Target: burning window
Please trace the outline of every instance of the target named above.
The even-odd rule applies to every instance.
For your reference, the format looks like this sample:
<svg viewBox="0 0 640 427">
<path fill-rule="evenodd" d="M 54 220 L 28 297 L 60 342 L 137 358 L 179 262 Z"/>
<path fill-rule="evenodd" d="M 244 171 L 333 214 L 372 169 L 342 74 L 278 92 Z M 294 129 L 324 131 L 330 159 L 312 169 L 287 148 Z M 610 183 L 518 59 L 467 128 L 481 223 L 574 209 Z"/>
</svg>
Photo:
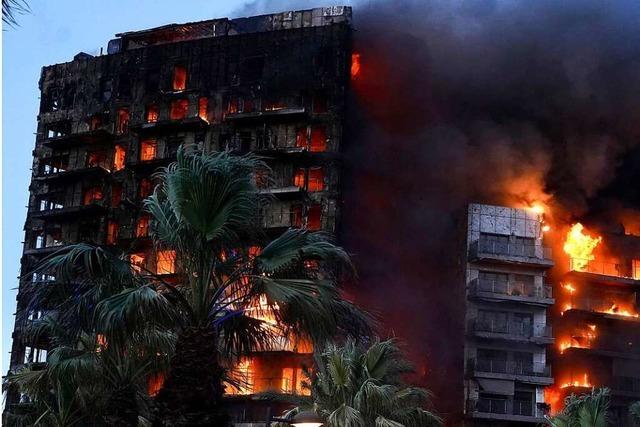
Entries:
<svg viewBox="0 0 640 427">
<path fill-rule="evenodd" d="M 145 140 L 141 141 L 140 146 L 140 161 L 148 161 L 156 159 L 157 151 L 157 144 L 156 140 L 149 139 L 151 140 Z"/>
<path fill-rule="evenodd" d="M 255 379 L 253 361 L 251 358 L 244 358 L 228 373 L 233 381 L 233 384 L 226 383 L 226 390 L 227 394 L 236 395 L 248 395 L 254 393 Z"/>
<path fill-rule="evenodd" d="M 326 128 L 323 126 L 313 126 L 311 129 L 311 135 L 310 152 L 322 152 L 326 151 L 327 139 L 326 132 Z"/>
<path fill-rule="evenodd" d="M 317 191 L 322 191 L 324 188 L 324 172 L 322 168 L 318 167 L 309 169 L 308 186 L 308 191 L 312 192 Z"/>
<path fill-rule="evenodd" d="M 208 98 L 204 97 L 200 97 L 198 101 L 198 116 L 203 120 L 208 122 Z"/>
<path fill-rule="evenodd" d="M 83 196 L 83 205 L 88 205 L 95 202 L 99 201 L 103 199 L 103 193 L 101 188 L 99 187 L 92 187 L 85 190 Z"/>
<path fill-rule="evenodd" d="M 302 127 L 297 129 L 296 134 L 296 147 L 303 148 L 307 148 L 308 146 L 308 134 L 307 127 Z"/>
<path fill-rule="evenodd" d="M 295 368 L 284 368 L 282 371 L 281 389 L 283 393 L 293 393 L 295 390 Z"/>
<path fill-rule="evenodd" d="M 182 91 L 186 89 L 187 71 L 186 67 L 182 65 L 176 65 L 174 67 L 172 87 L 173 91 Z"/>
<path fill-rule="evenodd" d="M 117 145 L 115 146 L 114 157 L 114 162 L 113 167 L 114 171 L 118 171 L 124 168 L 125 166 L 125 162 L 126 152 L 125 148 L 121 145 Z"/>
<path fill-rule="evenodd" d="M 106 153 L 103 151 L 95 151 L 91 152 L 87 152 L 87 159 L 86 166 L 89 167 L 95 167 L 102 166 L 105 164 L 106 160 Z"/>
<path fill-rule="evenodd" d="M 640 259 L 636 259 L 632 260 L 632 278 L 635 280 L 640 280 Z"/>
<path fill-rule="evenodd" d="M 128 130 L 129 119 L 130 117 L 128 109 L 124 108 L 117 109 L 116 132 L 119 135 L 126 133 Z"/>
<path fill-rule="evenodd" d="M 131 254 L 130 257 L 130 263 L 132 266 L 133 270 L 139 273 L 141 272 L 144 267 L 145 269 L 146 255 L 143 253 L 139 253 L 135 254 Z"/>
<path fill-rule="evenodd" d="M 227 113 L 232 114 L 238 113 L 240 110 L 240 102 L 238 98 L 237 97 L 233 97 L 229 99 L 229 101 L 227 111 Z"/>
<path fill-rule="evenodd" d="M 163 250 L 157 252 L 156 257 L 156 274 L 175 274 L 175 267 L 176 255 L 175 251 L 171 250 Z"/>
<path fill-rule="evenodd" d="M 301 188 L 305 188 L 305 169 L 303 168 L 298 168 L 295 173 L 293 182 L 294 186 Z"/>
<path fill-rule="evenodd" d="M 159 373 L 153 374 L 149 377 L 147 384 L 147 391 L 149 396 L 152 397 L 158 396 L 157 395 L 163 386 L 165 378 L 163 373 Z"/>
<path fill-rule="evenodd" d="M 351 56 L 351 61 L 350 74 L 352 79 L 355 80 L 359 76 L 361 67 L 360 60 L 360 54 L 358 53 L 353 53 Z"/>
<path fill-rule="evenodd" d="M 188 113 L 188 99 L 178 99 L 180 100 L 175 100 L 171 102 L 170 115 L 170 120 L 180 120 L 186 118 Z"/>
<path fill-rule="evenodd" d="M 142 199 L 147 197 L 150 196 L 153 190 L 153 186 L 152 181 L 146 178 L 144 178 L 140 181 L 139 188 L 139 197 Z"/>
<path fill-rule="evenodd" d="M 114 221 L 110 221 L 108 222 L 107 231 L 107 244 L 112 245 L 117 243 L 118 233 L 118 223 Z"/>
<path fill-rule="evenodd" d="M 158 121 L 159 115 L 159 110 L 158 106 L 154 104 L 151 104 L 147 106 L 146 111 L 146 121 L 149 123 L 154 123 Z"/>
<path fill-rule="evenodd" d="M 308 210 L 307 219 L 307 228 L 310 230 L 319 230 L 321 227 L 321 214 L 322 210 L 321 205 L 317 204 L 309 206 Z"/>
<path fill-rule="evenodd" d="M 143 215 L 139 217 L 139 218 L 136 225 L 136 237 L 144 237 L 148 236 L 150 217 L 147 215 Z"/>
<path fill-rule="evenodd" d="M 302 205 L 296 205 L 292 206 L 290 222 L 292 227 L 301 228 L 303 224 L 303 209 Z"/>
<path fill-rule="evenodd" d="M 113 184 L 111 188 L 111 206 L 114 207 L 118 207 L 121 202 L 123 188 L 122 190 L 122 185 L 118 184 Z"/>
<path fill-rule="evenodd" d="M 93 131 L 97 130 L 102 124 L 102 119 L 100 115 L 92 115 L 90 119 L 90 130 Z"/>
</svg>

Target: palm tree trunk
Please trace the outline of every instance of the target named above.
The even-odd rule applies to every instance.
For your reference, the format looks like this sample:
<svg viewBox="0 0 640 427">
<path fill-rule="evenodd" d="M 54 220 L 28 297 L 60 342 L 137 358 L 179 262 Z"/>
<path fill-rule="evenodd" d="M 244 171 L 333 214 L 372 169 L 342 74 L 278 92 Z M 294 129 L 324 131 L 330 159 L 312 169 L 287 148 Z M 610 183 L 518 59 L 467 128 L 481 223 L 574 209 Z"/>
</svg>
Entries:
<svg viewBox="0 0 640 427">
<path fill-rule="evenodd" d="M 212 426 L 221 427 L 226 425 L 227 415 L 222 403 L 224 390 L 223 379 L 224 370 L 220 365 L 218 359 L 217 337 L 215 332 L 210 326 L 186 328 L 178 337 L 175 352 L 172 358 L 168 376 L 156 399 L 156 418 L 154 426 Z"/>
<path fill-rule="evenodd" d="M 112 393 L 108 400 L 105 412 L 104 419 L 107 425 L 118 427 L 136 427 L 138 424 L 138 410 L 136 398 L 136 391 L 133 385 L 130 384 L 119 388 Z"/>
</svg>

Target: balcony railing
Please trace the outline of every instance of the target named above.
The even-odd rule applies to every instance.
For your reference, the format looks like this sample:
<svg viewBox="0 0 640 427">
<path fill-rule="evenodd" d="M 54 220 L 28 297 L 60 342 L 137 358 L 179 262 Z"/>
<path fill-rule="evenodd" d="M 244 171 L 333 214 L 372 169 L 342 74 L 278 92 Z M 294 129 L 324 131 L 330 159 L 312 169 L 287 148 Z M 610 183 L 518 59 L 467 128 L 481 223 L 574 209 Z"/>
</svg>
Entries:
<svg viewBox="0 0 640 427">
<path fill-rule="evenodd" d="M 623 377 L 620 376 L 612 378 L 612 389 L 619 391 L 635 393 L 640 393 L 640 378 L 630 377 Z"/>
<path fill-rule="evenodd" d="M 510 416 L 543 418 L 545 412 L 539 408 L 533 401 L 527 400 L 511 400 L 507 398 L 498 398 L 480 397 L 476 400 L 470 400 L 468 403 L 468 411 L 472 413 L 481 413 L 488 414 L 505 415 L 506 420 Z"/>
<path fill-rule="evenodd" d="M 471 290 L 472 294 L 477 294 L 478 292 L 489 293 L 500 295 L 519 297 L 527 297 L 543 299 L 552 299 L 552 289 L 550 285 L 545 285 L 536 287 L 522 282 L 518 282 L 502 281 L 477 278 L 471 281 Z"/>
<path fill-rule="evenodd" d="M 542 363 L 531 362 L 531 363 L 493 359 L 481 359 L 470 359 L 468 363 L 471 368 L 476 372 L 480 372 L 504 374 L 541 377 L 551 377 L 551 367 Z"/>
<path fill-rule="evenodd" d="M 595 260 L 588 260 L 576 258 L 570 258 L 570 270 L 614 277 L 624 278 L 636 280 L 640 280 L 640 262 L 627 265 L 619 263 L 607 262 Z"/>
<path fill-rule="evenodd" d="M 551 326 L 544 324 L 529 324 L 518 322 L 507 322 L 473 319 L 470 322 L 470 330 L 476 332 L 484 332 L 498 334 L 513 335 L 528 338 L 534 337 L 545 338 L 552 338 L 552 330 Z"/>
<path fill-rule="evenodd" d="M 472 256 L 489 255 L 521 259 L 532 260 L 539 262 L 552 263 L 552 253 L 551 248 L 539 245 L 530 245 L 519 243 L 501 242 L 480 237 L 479 239 L 471 243 L 470 248 L 470 253 Z"/>
</svg>

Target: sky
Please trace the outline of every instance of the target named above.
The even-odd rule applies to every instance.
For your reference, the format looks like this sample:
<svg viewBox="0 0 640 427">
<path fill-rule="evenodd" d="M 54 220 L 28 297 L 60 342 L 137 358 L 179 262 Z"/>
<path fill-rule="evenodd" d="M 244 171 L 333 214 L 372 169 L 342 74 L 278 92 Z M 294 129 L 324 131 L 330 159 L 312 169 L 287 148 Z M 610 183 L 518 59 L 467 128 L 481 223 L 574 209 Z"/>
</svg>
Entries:
<svg viewBox="0 0 640 427">
<path fill-rule="evenodd" d="M 106 48 L 108 42 L 116 33 L 143 29 L 167 24 L 202 20 L 220 17 L 237 17 L 248 11 L 271 12 L 282 6 L 282 2 L 269 2 L 249 3 L 238 0 L 183 0 L 179 1 L 127 0 L 111 0 L 107 2 L 94 0 L 58 0 L 54 1 L 30 0 L 31 14 L 18 17 L 19 27 L 5 29 L 2 42 L 3 67 L 2 154 L 2 250 L 2 374 L 7 373 L 14 320 L 16 287 L 20 264 L 32 161 L 31 153 L 34 147 L 39 103 L 38 82 L 42 66 L 70 61 L 80 51 L 98 55 L 101 47 Z"/>
</svg>

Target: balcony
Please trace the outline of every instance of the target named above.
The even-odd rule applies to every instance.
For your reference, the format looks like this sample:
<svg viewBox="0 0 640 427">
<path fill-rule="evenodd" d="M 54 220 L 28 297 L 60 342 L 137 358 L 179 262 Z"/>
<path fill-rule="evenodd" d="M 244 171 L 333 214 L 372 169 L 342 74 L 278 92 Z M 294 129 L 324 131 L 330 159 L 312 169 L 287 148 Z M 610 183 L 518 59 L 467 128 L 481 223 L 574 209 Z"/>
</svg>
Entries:
<svg viewBox="0 0 640 427">
<path fill-rule="evenodd" d="M 48 147 L 54 149 L 62 149 L 87 144 L 95 144 L 111 142 L 114 138 L 113 134 L 103 129 L 99 129 L 95 130 L 78 133 L 71 133 L 67 135 L 59 136 L 46 139 L 43 144 Z"/>
<path fill-rule="evenodd" d="M 263 195 L 267 195 L 276 197 L 280 199 L 286 199 L 297 198 L 305 194 L 305 190 L 297 186 L 283 186 L 264 188 L 258 190 L 258 194 Z"/>
<path fill-rule="evenodd" d="M 81 215 L 86 216 L 103 214 L 107 212 L 109 208 L 102 202 L 93 202 L 88 204 L 71 206 L 36 211 L 32 211 L 28 214 L 31 218 L 44 219 L 52 218 L 59 219 L 67 219 L 74 218 Z"/>
<path fill-rule="evenodd" d="M 289 228 L 292 227 L 297 228 L 302 227 L 303 223 L 302 211 L 291 210 L 289 211 L 283 211 L 267 212 L 259 217 L 259 223 L 262 228 L 267 229 Z"/>
<path fill-rule="evenodd" d="M 467 411 L 473 418 L 517 422 L 521 422 L 540 423 L 544 422 L 544 412 L 532 401 L 521 400 L 505 398 L 496 398 L 480 397 L 476 400 L 472 400 L 468 401 Z"/>
<path fill-rule="evenodd" d="M 607 262 L 595 260 L 586 260 L 575 258 L 570 258 L 570 274 L 578 274 L 589 277 L 593 279 L 601 282 L 617 284 L 626 284 L 637 285 L 640 280 L 640 262 L 635 262 L 631 264 L 627 265 L 620 263 Z"/>
<path fill-rule="evenodd" d="M 638 307 L 635 303 L 635 294 L 630 294 L 626 296 L 620 296 L 614 303 L 611 299 L 605 300 L 594 298 L 572 298 L 569 305 L 564 308 L 563 316 L 578 314 L 576 315 L 593 313 L 604 318 L 616 320 L 640 322 L 640 313 Z"/>
<path fill-rule="evenodd" d="M 129 127 L 132 132 L 138 135 L 151 135 L 177 131 L 198 131 L 205 130 L 209 125 L 209 123 L 197 115 L 196 117 L 189 117 L 177 120 L 164 120 L 153 122 L 147 122 L 134 125 Z"/>
<path fill-rule="evenodd" d="M 523 382 L 548 385 L 553 384 L 553 379 L 551 376 L 551 366 L 540 363 L 529 363 L 510 360 L 486 359 L 469 359 L 467 365 L 471 373 L 478 377 L 486 377 L 516 380 Z"/>
<path fill-rule="evenodd" d="M 530 303 L 540 305 L 550 305 L 554 304 L 554 300 L 552 296 L 552 289 L 550 285 L 545 285 L 537 287 L 521 282 L 500 281 L 477 278 L 471 281 L 470 286 L 469 295 L 473 297 L 494 301 L 508 301 Z"/>
<path fill-rule="evenodd" d="M 263 120 L 286 119 L 302 117 L 306 115 L 306 109 L 303 107 L 289 107 L 285 108 L 280 108 L 271 110 L 247 112 L 226 113 L 224 117 L 224 121 L 248 121 Z"/>
<path fill-rule="evenodd" d="M 105 177 L 110 175 L 110 169 L 105 165 L 95 165 L 97 166 L 92 166 L 61 171 L 54 173 L 42 174 L 35 177 L 33 180 L 45 182 L 61 182 L 69 180 L 75 180 L 82 177 Z"/>
<path fill-rule="evenodd" d="M 469 260 L 476 262 L 488 262 L 514 264 L 546 268 L 551 267 L 555 264 L 551 258 L 551 249 L 540 245 L 529 245 L 499 242 L 482 238 L 471 243 L 469 250 Z"/>
<path fill-rule="evenodd" d="M 542 344 L 546 344 L 553 343 L 554 340 L 551 326 L 542 324 L 529 324 L 517 322 L 508 322 L 484 321 L 477 319 L 470 319 L 468 327 L 468 331 L 472 334 L 480 338 L 497 339 L 531 342 Z"/>
<path fill-rule="evenodd" d="M 630 377 L 617 376 L 612 378 L 611 387 L 613 393 L 617 395 L 629 397 L 638 399 L 640 396 L 640 378 Z"/>
</svg>

